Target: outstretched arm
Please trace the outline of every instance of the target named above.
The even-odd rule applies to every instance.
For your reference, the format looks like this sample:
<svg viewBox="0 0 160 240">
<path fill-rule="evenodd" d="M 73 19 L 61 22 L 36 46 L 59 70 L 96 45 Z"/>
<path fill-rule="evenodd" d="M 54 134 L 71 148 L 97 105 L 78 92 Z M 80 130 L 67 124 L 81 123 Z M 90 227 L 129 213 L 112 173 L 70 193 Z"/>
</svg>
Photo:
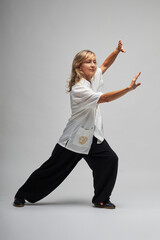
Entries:
<svg viewBox="0 0 160 240">
<path fill-rule="evenodd" d="M 103 103 L 112 101 L 117 99 L 124 95 L 132 90 L 136 89 L 140 84 L 141 86 L 141 83 L 137 83 L 136 85 L 136 81 L 141 73 L 140 71 L 133 79 L 130 85 L 127 87 L 120 90 L 115 91 L 103 94 L 101 96 L 99 99 L 100 100 L 96 103 Z"/>
<path fill-rule="evenodd" d="M 123 47 L 123 43 L 122 45 L 121 39 L 118 43 L 118 45 L 116 49 L 110 54 L 100 67 L 102 71 L 102 73 L 103 75 L 105 71 L 112 65 L 119 53 L 120 52 L 126 52 Z"/>
</svg>

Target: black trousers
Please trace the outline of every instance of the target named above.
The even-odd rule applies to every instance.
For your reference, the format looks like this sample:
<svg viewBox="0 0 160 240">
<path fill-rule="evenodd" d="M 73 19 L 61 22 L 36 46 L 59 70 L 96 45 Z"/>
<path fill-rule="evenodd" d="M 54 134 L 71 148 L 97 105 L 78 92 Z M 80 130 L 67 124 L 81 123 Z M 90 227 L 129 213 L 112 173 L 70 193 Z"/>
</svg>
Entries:
<svg viewBox="0 0 160 240">
<path fill-rule="evenodd" d="M 88 155 L 84 154 L 80 154 L 69 150 L 61 146 L 57 143 L 49 159 L 41 165 L 38 169 L 34 171 L 24 184 L 18 191 L 14 197 L 23 198 L 30 202 L 34 203 L 40 200 L 46 196 L 59 186 L 62 182 L 69 174 L 80 160 L 84 158 L 92 170 L 93 175 L 94 195 L 91 203 L 96 203 L 108 201 L 110 197 L 116 181 L 118 165 L 118 158 L 116 154 L 109 145 L 105 139 L 101 144 L 97 144 L 97 139 L 93 136 L 93 141 Z"/>
</svg>

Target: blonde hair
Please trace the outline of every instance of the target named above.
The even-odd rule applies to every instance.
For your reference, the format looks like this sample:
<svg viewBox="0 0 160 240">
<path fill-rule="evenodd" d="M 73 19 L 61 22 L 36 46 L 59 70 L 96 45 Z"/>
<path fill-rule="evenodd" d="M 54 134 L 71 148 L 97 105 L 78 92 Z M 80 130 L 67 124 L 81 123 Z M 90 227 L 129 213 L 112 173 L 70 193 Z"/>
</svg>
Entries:
<svg viewBox="0 0 160 240">
<path fill-rule="evenodd" d="M 81 51 L 75 55 L 74 59 L 73 60 L 71 74 L 70 78 L 68 82 L 68 87 L 67 92 L 70 92 L 72 90 L 72 86 L 73 86 L 78 82 L 80 81 L 83 76 L 83 72 L 80 69 L 81 64 L 87 59 L 91 59 L 96 56 L 95 53 L 89 50 L 83 50 Z"/>
</svg>

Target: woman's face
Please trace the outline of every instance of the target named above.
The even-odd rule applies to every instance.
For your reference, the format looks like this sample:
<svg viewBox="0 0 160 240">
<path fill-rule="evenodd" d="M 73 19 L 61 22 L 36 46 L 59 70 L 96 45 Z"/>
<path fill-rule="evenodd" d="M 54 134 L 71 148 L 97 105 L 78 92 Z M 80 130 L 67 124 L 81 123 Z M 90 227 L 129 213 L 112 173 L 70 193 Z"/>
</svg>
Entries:
<svg viewBox="0 0 160 240">
<path fill-rule="evenodd" d="M 91 79 L 94 75 L 96 71 L 97 67 L 96 57 L 95 56 L 91 58 L 88 58 L 81 64 L 80 69 L 83 73 L 85 79 L 89 81 L 91 80 Z"/>
</svg>

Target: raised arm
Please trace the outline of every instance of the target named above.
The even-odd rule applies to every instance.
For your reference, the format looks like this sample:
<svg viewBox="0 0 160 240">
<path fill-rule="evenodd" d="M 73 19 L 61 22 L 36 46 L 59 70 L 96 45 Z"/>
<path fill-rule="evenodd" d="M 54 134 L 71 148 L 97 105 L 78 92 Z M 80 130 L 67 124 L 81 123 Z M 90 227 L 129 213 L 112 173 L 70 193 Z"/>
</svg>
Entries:
<svg viewBox="0 0 160 240">
<path fill-rule="evenodd" d="M 136 85 L 136 81 L 141 73 L 140 71 L 133 79 L 130 85 L 127 87 L 120 90 L 115 91 L 103 94 L 101 96 L 99 99 L 98 103 L 97 101 L 98 104 L 101 103 L 109 102 L 117 99 L 121 97 L 132 90 L 136 89 L 140 84 L 141 86 L 141 83 L 137 83 Z"/>
<path fill-rule="evenodd" d="M 122 40 L 119 40 L 118 45 L 114 51 L 109 55 L 100 67 L 102 71 L 102 73 L 103 75 L 105 71 L 112 65 L 119 53 L 120 52 L 124 52 L 124 53 L 126 52 L 123 47 L 123 45 L 121 41 Z"/>
</svg>

